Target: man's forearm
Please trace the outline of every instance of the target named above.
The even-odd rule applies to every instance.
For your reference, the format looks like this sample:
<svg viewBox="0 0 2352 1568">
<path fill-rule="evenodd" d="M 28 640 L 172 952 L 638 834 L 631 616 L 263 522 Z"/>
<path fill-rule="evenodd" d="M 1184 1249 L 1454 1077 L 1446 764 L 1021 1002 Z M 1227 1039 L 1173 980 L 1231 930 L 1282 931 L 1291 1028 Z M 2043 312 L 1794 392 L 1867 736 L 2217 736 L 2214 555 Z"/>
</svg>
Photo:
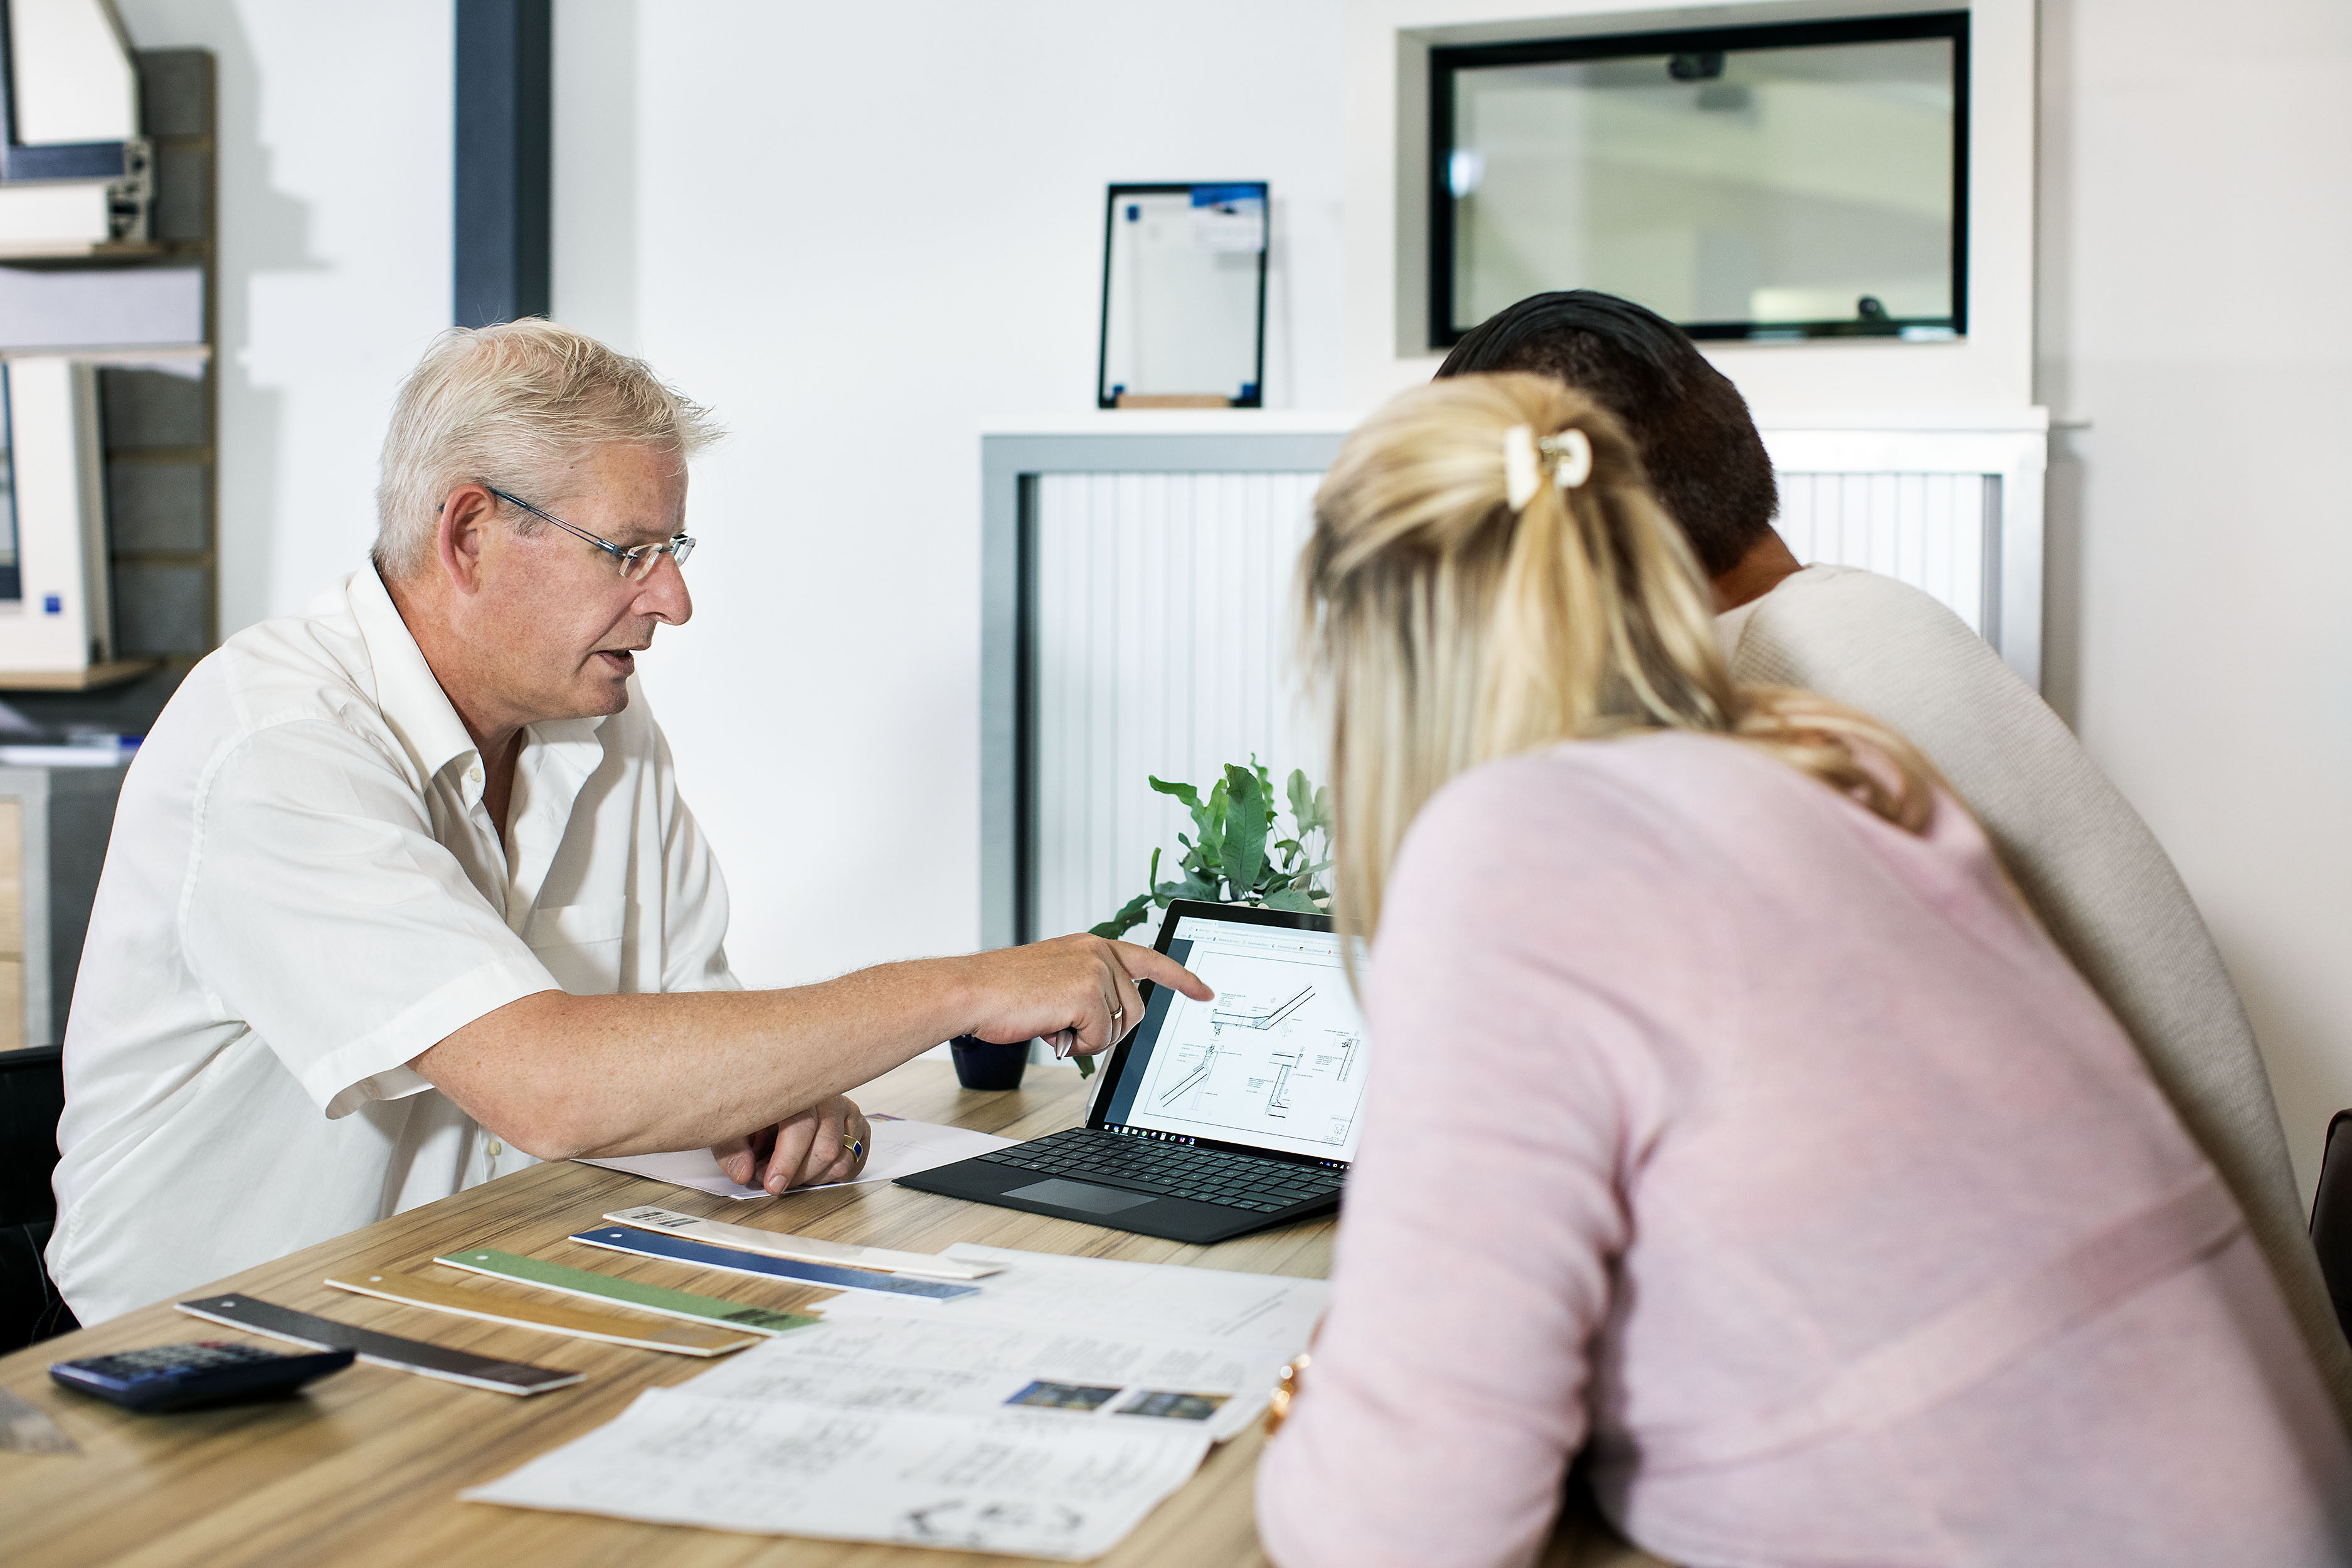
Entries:
<svg viewBox="0 0 2352 1568">
<path fill-rule="evenodd" d="M 816 984 L 782 990 L 577 996 L 553 990 L 521 998 L 478 1019 L 416 1058 L 412 1065 L 486 1127 L 525 1152 L 548 1159 L 614 1155 L 698 1147 L 739 1136 L 862 1083 L 964 1029 L 974 1012 L 968 959 L 938 959 L 883 965 Z"/>
</svg>

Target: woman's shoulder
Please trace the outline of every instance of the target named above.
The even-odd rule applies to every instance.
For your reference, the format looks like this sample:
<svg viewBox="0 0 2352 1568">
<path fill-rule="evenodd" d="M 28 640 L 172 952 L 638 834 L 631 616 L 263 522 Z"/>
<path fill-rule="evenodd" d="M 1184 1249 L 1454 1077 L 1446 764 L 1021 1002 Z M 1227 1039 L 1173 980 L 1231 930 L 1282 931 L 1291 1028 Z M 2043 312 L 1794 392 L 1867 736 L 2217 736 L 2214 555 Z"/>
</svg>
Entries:
<svg viewBox="0 0 2352 1568">
<path fill-rule="evenodd" d="M 1799 889 L 1823 892 L 1895 876 L 1940 894 L 1958 884 L 1992 884 L 2000 879 L 1981 834 L 1957 804 L 1944 796 L 1924 837 L 1884 820 L 1859 803 L 1744 742 L 1726 736 L 1667 731 L 1564 742 L 1482 765 L 1457 777 L 1431 799 L 1407 838 L 1398 874 L 1420 879 L 1437 867 L 1476 887 L 1617 881 L 1643 901 L 1680 894 L 1719 899 L 1743 882 L 1770 889 L 1772 903 Z"/>
<path fill-rule="evenodd" d="M 1706 820 L 1731 796 L 1780 793 L 1784 784 L 1808 784 L 1801 775 L 1729 736 L 1678 731 L 1650 731 L 1621 737 L 1567 741 L 1479 765 L 1455 777 L 1433 796 L 1414 826 L 1418 834 L 1425 823 L 1439 831 L 1474 831 L 1500 823 L 1547 821 L 1602 822 L 1638 834 L 1669 831 L 1682 816 Z"/>
<path fill-rule="evenodd" d="M 1705 848 L 1727 807 L 1747 812 L 1759 795 L 1772 794 L 1772 771 L 1788 771 L 1729 738 L 1680 733 L 1654 733 L 1619 739 L 1570 741 L 1482 764 L 1451 780 L 1423 807 L 1400 850 L 1398 876 L 1414 881 L 1455 881 L 1491 893 L 1517 884 L 1591 886 L 1622 879 L 1631 887 L 1663 891 L 1694 872 L 1703 880 L 1715 856 Z"/>
</svg>

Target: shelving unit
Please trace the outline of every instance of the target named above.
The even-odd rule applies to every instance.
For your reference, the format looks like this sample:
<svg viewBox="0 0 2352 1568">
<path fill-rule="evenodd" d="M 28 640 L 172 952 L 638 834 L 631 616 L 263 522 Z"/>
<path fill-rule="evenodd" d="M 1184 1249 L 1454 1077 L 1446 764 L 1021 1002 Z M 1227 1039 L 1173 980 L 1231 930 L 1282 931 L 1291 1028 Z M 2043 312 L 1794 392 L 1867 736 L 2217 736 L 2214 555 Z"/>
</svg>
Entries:
<svg viewBox="0 0 2352 1568">
<path fill-rule="evenodd" d="M 116 658 L 81 671 L 0 674 L 0 703 L 42 728 L 86 727 L 143 734 L 190 668 L 216 644 L 217 319 L 215 68 L 210 51 L 177 49 L 138 52 L 142 121 L 153 161 L 150 240 L 64 247 L 45 255 L 0 255 L 0 268 L 119 279 L 133 293 L 142 268 L 198 268 L 204 298 L 201 342 L 65 344 L 36 334 L 20 348 L 0 338 L 0 358 L 64 355 L 97 363 Z M 124 769 L 0 766 L 0 1051 L 56 1044 L 61 1037 Z"/>
<path fill-rule="evenodd" d="M 50 345 L 14 352 L 71 355 L 99 363 L 117 658 L 74 676 L 0 673 L 0 700 L 38 724 L 90 726 L 142 733 L 186 673 L 217 642 L 216 513 L 217 390 L 216 124 L 215 61 L 209 50 L 174 49 L 138 52 L 142 122 L 153 156 L 151 240 L 82 246 L 42 256 L 0 255 L 0 268 L 84 271 L 120 277 L 152 268 L 200 268 L 204 292 L 204 335 L 201 343 Z"/>
</svg>

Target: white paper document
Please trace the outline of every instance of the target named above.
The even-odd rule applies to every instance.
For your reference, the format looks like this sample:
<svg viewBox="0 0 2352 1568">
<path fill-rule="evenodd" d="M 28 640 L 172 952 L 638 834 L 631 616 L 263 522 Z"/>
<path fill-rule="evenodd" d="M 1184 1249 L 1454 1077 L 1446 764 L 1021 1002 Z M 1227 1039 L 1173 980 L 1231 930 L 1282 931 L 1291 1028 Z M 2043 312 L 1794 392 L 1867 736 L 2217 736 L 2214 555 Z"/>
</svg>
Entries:
<svg viewBox="0 0 2352 1568">
<path fill-rule="evenodd" d="M 1135 1421 L 1122 1425 L 1066 1419 L 1055 1411 L 1013 1409 L 980 1415 L 708 1398 L 690 1388 L 647 1390 L 620 1418 L 490 1484 L 461 1494 L 467 1500 L 603 1514 L 649 1521 L 1085 1561 L 1108 1552 L 1196 1470 L 1209 1439 L 1195 1421 Z"/>
<path fill-rule="evenodd" d="M 891 1180 L 982 1154 L 1015 1141 L 966 1129 L 883 1116 L 871 1116 L 875 1143 L 867 1165 L 854 1183 L 835 1183 L 795 1191 Z M 770 1197 L 762 1188 L 735 1183 L 726 1176 L 709 1148 L 692 1151 L 581 1161 L 584 1163 L 738 1200 Z"/>
<path fill-rule="evenodd" d="M 1145 1419 L 1195 1424 L 1216 1443 L 1244 1431 L 1263 1409 L 1285 1353 L 1239 1349 L 1213 1340 L 1131 1336 L 1111 1324 L 1097 1331 L 1044 1323 L 1032 1326 L 981 1322 L 934 1314 L 930 1321 L 892 1316 L 845 1319 L 771 1341 L 691 1382 L 696 1395 L 770 1403 L 793 1402 L 853 1410 L 889 1410 L 985 1415 L 1006 1409 L 1050 1410 L 1074 1420 L 1120 1427 Z"/>
<path fill-rule="evenodd" d="M 1228 1346 L 1236 1353 L 1271 1352 L 1275 1366 L 1304 1349 L 1329 1299 L 1326 1280 L 1034 1253 L 957 1243 L 944 1249 L 941 1257 L 997 1265 L 982 1295 L 955 1303 L 955 1321 L 1024 1326 L 1076 1325 L 1108 1336 L 1210 1341 Z M 843 1296 L 825 1301 L 823 1310 L 829 1321 L 930 1311 L 885 1299 Z"/>
<path fill-rule="evenodd" d="M 910 1310 L 888 1298 L 844 1295 L 824 1303 L 825 1322 L 769 1342 L 674 1389 L 648 1391 L 618 1420 L 465 1497 L 473 1500 L 739 1530 L 1085 1560 L 1109 1551 L 1195 1470 L 1210 1446 L 1243 1429 L 1263 1406 L 1279 1364 L 1304 1347 L 1329 1294 L 1325 1281 L 957 1245 L 944 1255 L 995 1266 L 981 1294 L 945 1309 Z"/>
</svg>

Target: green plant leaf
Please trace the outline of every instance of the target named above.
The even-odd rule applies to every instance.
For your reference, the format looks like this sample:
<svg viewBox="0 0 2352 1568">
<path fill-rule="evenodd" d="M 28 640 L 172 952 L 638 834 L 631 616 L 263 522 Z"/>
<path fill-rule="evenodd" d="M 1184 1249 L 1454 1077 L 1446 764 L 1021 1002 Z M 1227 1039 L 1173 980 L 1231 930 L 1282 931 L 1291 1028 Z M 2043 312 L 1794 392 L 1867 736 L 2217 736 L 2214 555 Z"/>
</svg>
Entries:
<svg viewBox="0 0 2352 1568">
<path fill-rule="evenodd" d="M 1229 788 L 1226 781 L 1221 778 L 1213 787 L 1196 818 L 1202 829 L 1198 861 L 1189 868 L 1213 882 L 1223 874 L 1225 859 L 1225 842 L 1229 826 Z"/>
<path fill-rule="evenodd" d="M 1322 908 L 1310 895 L 1293 887 L 1286 886 L 1276 889 L 1267 895 L 1264 901 L 1269 909 L 1306 913 L 1322 913 Z"/>
<path fill-rule="evenodd" d="M 1204 901 L 1218 901 L 1218 887 L 1216 881 L 1189 873 L 1183 879 L 1162 882 L 1155 887 L 1152 896 L 1156 903 L 1163 909 L 1171 900 L 1182 899 Z"/>
<path fill-rule="evenodd" d="M 1228 763 L 1225 772 L 1226 805 L 1223 839 L 1218 862 L 1236 902 L 1249 900 L 1264 891 L 1260 885 L 1266 868 L 1266 837 L 1271 825 L 1271 801 L 1267 788 L 1253 770 Z"/>
<path fill-rule="evenodd" d="M 1197 818 L 1202 805 L 1196 787 L 1187 783 L 1164 781 L 1154 775 L 1148 775 L 1149 785 L 1154 791 L 1175 798 L 1195 813 Z"/>
<path fill-rule="evenodd" d="M 1118 940 L 1128 931 L 1144 920 L 1144 911 L 1152 904 L 1152 895 L 1145 892 L 1131 900 L 1111 919 L 1090 928 L 1090 934 L 1108 940 Z"/>
<path fill-rule="evenodd" d="M 1092 1057 L 1081 1056 L 1075 1058 L 1082 1080 L 1093 1076 L 1097 1070 Z"/>
</svg>

